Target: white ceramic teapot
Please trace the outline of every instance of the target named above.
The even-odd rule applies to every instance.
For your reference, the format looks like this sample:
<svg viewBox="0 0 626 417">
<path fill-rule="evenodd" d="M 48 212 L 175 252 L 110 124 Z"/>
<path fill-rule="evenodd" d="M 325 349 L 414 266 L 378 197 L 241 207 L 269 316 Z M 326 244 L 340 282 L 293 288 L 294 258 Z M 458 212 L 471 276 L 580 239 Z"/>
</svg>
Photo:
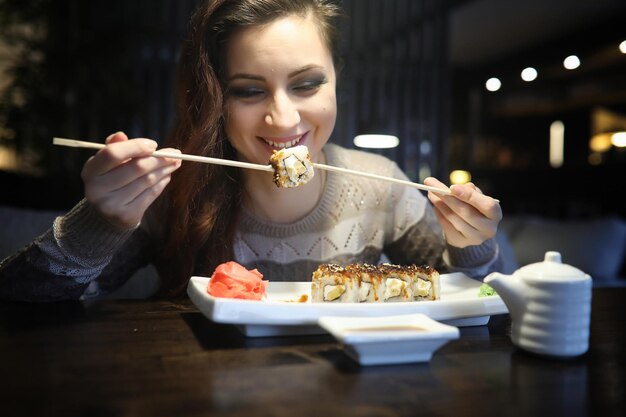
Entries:
<svg viewBox="0 0 626 417">
<path fill-rule="evenodd" d="M 550 251 L 545 254 L 544 261 L 524 266 L 509 276 L 496 272 L 487 276 L 484 282 L 494 288 L 506 304 L 512 319 L 512 342 L 522 349 L 539 354 L 562 357 L 579 356 L 588 350 L 590 324 L 592 280 L 590 276 L 572 266 L 561 263 L 561 256 L 559 252 Z"/>
</svg>

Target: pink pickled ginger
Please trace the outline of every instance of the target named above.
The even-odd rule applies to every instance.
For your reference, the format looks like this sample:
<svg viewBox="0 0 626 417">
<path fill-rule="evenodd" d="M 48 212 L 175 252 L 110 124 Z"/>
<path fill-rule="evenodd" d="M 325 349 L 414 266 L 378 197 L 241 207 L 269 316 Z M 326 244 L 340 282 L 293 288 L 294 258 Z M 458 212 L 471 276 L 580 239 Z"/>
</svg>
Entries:
<svg viewBox="0 0 626 417">
<path fill-rule="evenodd" d="M 261 300 L 265 294 L 268 281 L 262 280 L 263 276 L 257 269 L 249 270 L 234 261 L 230 261 L 219 265 L 215 270 L 211 278 L 207 287 L 207 292 L 213 296 L 229 298 L 257 300 Z"/>
</svg>

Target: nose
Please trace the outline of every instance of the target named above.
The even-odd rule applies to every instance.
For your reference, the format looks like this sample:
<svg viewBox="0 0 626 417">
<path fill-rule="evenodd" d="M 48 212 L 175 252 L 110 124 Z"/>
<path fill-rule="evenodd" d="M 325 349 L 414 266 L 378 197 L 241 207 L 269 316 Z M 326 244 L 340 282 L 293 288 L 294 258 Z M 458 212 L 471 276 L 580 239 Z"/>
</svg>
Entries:
<svg viewBox="0 0 626 417">
<path fill-rule="evenodd" d="M 265 116 L 265 122 L 270 126 L 282 128 L 290 128 L 300 123 L 300 114 L 297 106 L 289 95 L 282 92 L 277 92 L 273 97 L 268 107 L 267 113 Z"/>
</svg>

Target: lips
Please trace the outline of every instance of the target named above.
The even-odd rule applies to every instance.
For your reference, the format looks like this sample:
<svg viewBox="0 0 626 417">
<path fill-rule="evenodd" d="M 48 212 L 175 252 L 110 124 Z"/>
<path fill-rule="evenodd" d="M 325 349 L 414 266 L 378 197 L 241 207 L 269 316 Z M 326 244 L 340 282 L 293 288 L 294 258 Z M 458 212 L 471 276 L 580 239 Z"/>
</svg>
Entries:
<svg viewBox="0 0 626 417">
<path fill-rule="evenodd" d="M 281 149 L 296 146 L 299 142 L 305 138 L 307 134 L 305 132 L 304 134 L 286 137 L 258 137 L 270 146 L 275 147 L 273 148 Z"/>
</svg>

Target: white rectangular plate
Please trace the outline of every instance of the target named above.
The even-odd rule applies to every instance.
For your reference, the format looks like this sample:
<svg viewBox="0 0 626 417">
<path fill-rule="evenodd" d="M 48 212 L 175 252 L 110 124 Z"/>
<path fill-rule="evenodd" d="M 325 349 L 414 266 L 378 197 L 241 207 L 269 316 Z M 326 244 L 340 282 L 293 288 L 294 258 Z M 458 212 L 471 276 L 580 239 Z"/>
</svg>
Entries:
<svg viewBox="0 0 626 417">
<path fill-rule="evenodd" d="M 213 322 L 237 325 L 245 335 L 253 337 L 275 336 L 299 334 L 320 334 L 326 332 L 316 324 L 321 316 L 336 316 L 369 317 L 421 313 L 433 319 L 455 326 L 474 326 L 487 324 L 491 315 L 509 313 L 500 296 L 478 297 L 481 282 L 472 279 L 461 273 L 453 273 L 440 275 L 441 289 L 441 299 L 435 301 L 381 303 L 310 303 L 311 282 L 269 282 L 267 289 L 267 298 L 262 301 L 246 300 L 212 297 L 206 290 L 210 278 L 195 276 L 191 277 L 188 284 L 187 293 L 200 312 Z M 306 302 L 298 302 L 306 296 Z"/>
</svg>

